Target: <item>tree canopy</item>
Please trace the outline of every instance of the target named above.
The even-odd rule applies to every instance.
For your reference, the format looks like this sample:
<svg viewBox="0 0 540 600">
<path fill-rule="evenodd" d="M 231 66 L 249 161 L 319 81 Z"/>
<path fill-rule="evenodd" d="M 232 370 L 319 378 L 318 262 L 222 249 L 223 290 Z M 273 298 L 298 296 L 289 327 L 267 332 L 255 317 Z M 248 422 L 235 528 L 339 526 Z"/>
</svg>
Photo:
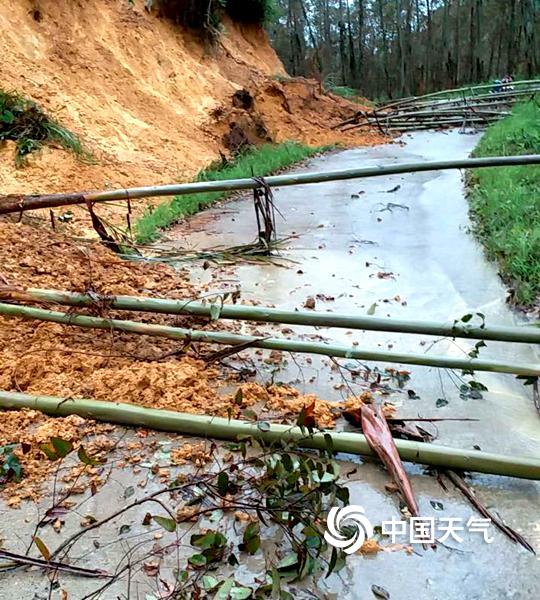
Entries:
<svg viewBox="0 0 540 600">
<path fill-rule="evenodd" d="M 272 23 L 271 32 L 274 44 L 291 75 L 302 75 L 319 78 L 328 85 L 350 86 L 370 97 L 391 97 L 421 94 L 425 92 L 503 77 L 507 73 L 532 78 L 540 71 L 540 0 L 276 0 L 281 16 Z"/>
</svg>

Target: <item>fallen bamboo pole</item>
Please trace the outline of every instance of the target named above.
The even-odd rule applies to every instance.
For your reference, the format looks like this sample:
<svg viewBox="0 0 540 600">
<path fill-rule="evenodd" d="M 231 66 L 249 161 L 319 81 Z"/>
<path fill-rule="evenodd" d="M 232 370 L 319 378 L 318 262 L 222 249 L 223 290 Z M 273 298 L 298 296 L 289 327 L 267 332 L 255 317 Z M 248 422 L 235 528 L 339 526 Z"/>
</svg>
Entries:
<svg viewBox="0 0 540 600">
<path fill-rule="evenodd" d="M 492 110 L 477 110 L 477 108 L 482 108 L 486 105 L 471 106 L 467 105 L 462 107 L 450 107 L 439 110 L 426 110 L 403 112 L 396 113 L 396 114 L 389 117 L 390 119 L 397 118 L 403 119 L 408 118 L 421 118 L 426 117 L 430 119 L 443 115 L 447 117 L 468 115 L 483 116 L 489 116 L 498 117 L 510 114 L 510 111 Z"/>
<path fill-rule="evenodd" d="M 328 449 L 327 435 L 331 435 L 333 448 L 337 452 L 370 456 L 375 456 L 364 435 L 358 433 L 338 432 L 318 432 L 309 436 L 298 427 L 276 424 L 271 424 L 262 430 L 257 424 L 238 420 L 146 408 L 130 404 L 83 399 L 62 398 L 47 396 L 35 396 L 12 392 L 0 391 L 0 409 L 33 409 L 52 416 L 65 416 L 73 414 L 101 421 L 203 437 L 230 440 L 252 437 L 269 444 L 292 442 L 308 448 Z M 540 460 L 535 458 L 506 456 L 473 450 L 463 450 L 432 444 L 396 439 L 395 443 L 402 460 L 434 467 L 471 471 L 536 480 L 540 479 Z"/>
<path fill-rule="evenodd" d="M 462 121 L 451 123 L 417 124 L 405 125 L 396 125 L 387 127 L 387 131 L 399 133 L 399 132 L 403 132 L 421 130 L 429 130 L 446 129 L 466 127 L 474 127 L 480 129 L 487 125 L 486 122 L 477 121 L 473 122 L 467 119 L 460 120 Z"/>
<path fill-rule="evenodd" d="M 456 115 L 471 114 L 481 115 L 486 113 L 495 116 L 503 114 L 510 111 L 496 108 L 498 106 L 508 108 L 508 103 L 504 101 L 494 102 L 479 103 L 472 105 L 466 104 L 458 106 L 451 105 L 438 107 L 428 106 L 423 108 L 413 109 L 413 108 L 384 115 L 378 117 L 381 122 L 387 119 L 402 118 L 416 116 L 433 118 L 441 115 L 458 114 Z M 371 114 L 367 114 L 364 118 L 369 119 L 374 122 L 376 117 Z"/>
<path fill-rule="evenodd" d="M 448 116 L 440 117 L 434 116 L 434 117 L 418 119 L 413 117 L 402 117 L 390 119 L 384 122 L 384 127 L 392 126 L 396 127 L 402 125 L 424 124 L 434 127 L 440 124 L 451 124 L 460 123 L 464 121 L 485 122 L 494 122 L 500 119 L 498 117 L 490 116 L 485 117 L 474 113 L 466 114 L 449 117 Z M 370 127 L 373 123 L 369 123 Z"/>
<path fill-rule="evenodd" d="M 341 130 L 346 131 L 366 126 L 373 127 L 379 123 L 387 128 L 398 123 L 412 123 L 414 120 L 420 123 L 436 125 L 445 121 L 453 121 L 458 122 L 459 119 L 475 120 L 485 122 L 494 122 L 511 114 L 507 111 L 483 111 L 473 110 L 466 107 L 461 108 L 457 107 L 453 109 L 448 108 L 440 111 L 436 110 L 429 111 L 396 113 L 377 118 L 372 115 L 367 115 L 360 121 L 344 123 Z"/>
<path fill-rule="evenodd" d="M 389 111 L 388 108 L 381 109 L 377 109 L 369 113 L 363 114 L 365 119 L 370 118 L 377 121 L 395 118 L 407 113 L 421 111 L 430 111 L 436 114 L 445 109 L 461 109 L 466 110 L 471 107 L 494 107 L 502 104 L 511 105 L 520 98 L 528 96 L 532 97 L 536 94 L 540 93 L 540 84 L 532 88 L 523 90 L 505 91 L 461 98 L 454 98 L 435 101 L 427 101 L 399 106 Z"/>
<path fill-rule="evenodd" d="M 414 103 L 415 102 L 422 102 L 429 98 L 433 99 L 441 96 L 466 92 L 472 92 L 468 97 L 475 97 L 473 92 L 479 90 L 495 88 L 495 82 L 487 84 L 484 84 L 453 89 L 448 89 L 430 93 L 419 96 L 413 96 L 397 100 L 382 106 L 377 110 L 383 110 Z M 536 79 L 534 80 L 525 80 L 517 81 L 507 84 L 500 84 L 503 86 L 507 86 L 520 87 L 524 85 L 529 85 L 534 89 L 540 89 L 540 81 Z M 527 92 L 527 90 L 519 90 L 509 90 L 509 93 L 516 92 Z M 462 96 L 456 99 L 462 100 L 464 96 Z"/>
<path fill-rule="evenodd" d="M 191 183 L 121 189 L 98 192 L 87 192 L 45 195 L 10 195 L 0 197 L 0 214 L 4 214 L 69 205 L 123 200 L 151 197 L 176 196 L 199 193 L 257 189 L 261 183 L 251 178 L 205 182 L 195 182 Z M 505 157 L 496 157 L 474 158 L 444 161 L 430 161 L 325 172 L 277 175 L 265 178 L 266 184 L 270 187 L 298 185 L 392 175 L 398 174 L 439 170 L 487 168 L 492 167 L 540 164 L 540 154 Z"/>
<path fill-rule="evenodd" d="M 0 303 L 0 315 L 51 322 L 67 325 L 94 329 L 115 330 L 142 335 L 148 335 L 165 338 L 231 346 L 242 345 L 272 350 L 312 354 L 356 360 L 384 362 L 406 364 L 472 371 L 481 371 L 505 373 L 529 376 L 540 376 L 540 364 L 517 364 L 469 358 L 456 358 L 434 355 L 362 350 L 352 347 L 276 338 L 264 338 L 221 332 L 194 330 L 162 325 L 140 323 L 135 321 L 119 320 L 70 314 L 18 305 L 4 304 Z"/>
<path fill-rule="evenodd" d="M 309 311 L 294 311 L 255 306 L 225 304 L 219 307 L 218 319 L 226 319 L 322 327 L 331 327 L 373 331 L 404 333 L 430 335 L 441 337 L 464 338 L 484 340 L 540 344 L 540 327 L 472 326 L 457 320 L 451 323 L 405 320 L 359 315 L 334 313 L 328 314 Z M 186 314 L 211 318 L 214 310 L 210 304 L 183 299 L 176 300 L 133 296 L 111 296 L 52 290 L 39 289 L 3 290 L 0 286 L 0 299 L 19 299 L 78 307 L 93 307 L 102 305 L 110 309 L 165 314 Z"/>
<path fill-rule="evenodd" d="M 435 129 L 442 126 L 449 127 L 461 126 L 464 122 L 478 124 L 483 124 L 495 122 L 495 119 L 471 118 L 465 116 L 451 120 L 444 120 L 422 121 L 396 122 L 390 121 L 385 127 L 389 129 L 399 129 L 403 127 L 412 127 L 421 126 Z"/>
</svg>

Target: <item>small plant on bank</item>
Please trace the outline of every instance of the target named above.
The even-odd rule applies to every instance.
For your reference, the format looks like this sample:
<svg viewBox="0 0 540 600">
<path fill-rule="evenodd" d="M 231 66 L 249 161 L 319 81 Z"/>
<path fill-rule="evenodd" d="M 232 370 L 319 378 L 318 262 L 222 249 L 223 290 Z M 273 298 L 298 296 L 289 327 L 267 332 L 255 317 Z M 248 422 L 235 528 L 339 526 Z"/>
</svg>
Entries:
<svg viewBox="0 0 540 600">
<path fill-rule="evenodd" d="M 269 22 L 276 14 L 276 8 L 274 0 L 208 0 L 204 2 L 200 0 L 145 0 L 145 6 L 146 10 L 156 9 L 161 15 L 189 28 L 201 31 L 213 39 L 218 38 L 221 27 L 221 14 L 228 14 L 233 21 L 254 24 L 263 24 Z"/>
<path fill-rule="evenodd" d="M 217 36 L 219 32 L 220 18 L 219 11 L 224 5 L 223 0 L 208 0 L 204 2 L 200 0 L 146 0 L 145 7 L 148 11 L 155 9 L 163 16 L 176 22 L 186 27 L 204 32 L 211 37 Z"/>
<path fill-rule="evenodd" d="M 15 159 L 17 166 L 21 166 L 26 156 L 40 149 L 45 145 L 58 146 L 71 151 L 82 157 L 89 157 L 88 153 L 84 149 L 78 137 L 49 116 L 35 103 L 14 92 L 7 92 L 0 90 L 0 141 L 12 140 L 16 143 L 16 154 Z"/>
</svg>

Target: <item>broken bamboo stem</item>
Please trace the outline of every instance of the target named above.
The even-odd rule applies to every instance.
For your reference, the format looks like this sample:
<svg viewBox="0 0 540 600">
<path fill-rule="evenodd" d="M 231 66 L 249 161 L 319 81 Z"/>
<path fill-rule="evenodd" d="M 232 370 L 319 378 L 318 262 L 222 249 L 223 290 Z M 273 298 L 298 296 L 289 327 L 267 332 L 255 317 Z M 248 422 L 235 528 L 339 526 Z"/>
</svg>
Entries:
<svg viewBox="0 0 540 600">
<path fill-rule="evenodd" d="M 86 328 L 123 331 L 129 333 L 205 343 L 228 345 L 232 346 L 242 344 L 264 349 L 329 356 L 354 360 L 373 361 L 406 364 L 472 371 L 481 371 L 505 373 L 535 377 L 540 376 L 540 364 L 517 364 L 471 358 L 457 358 L 433 355 L 363 350 L 352 347 L 277 338 L 262 338 L 223 332 L 194 330 L 162 325 L 140 323 L 136 321 L 119 320 L 64 313 L 25 306 L 0 303 L 0 314 L 5 316 L 39 320 Z"/>
<path fill-rule="evenodd" d="M 16 195 L 0 196 L 0 214 L 6 214 L 60 206 L 113 201 L 154 197 L 174 196 L 210 192 L 223 192 L 255 189 L 260 187 L 260 182 L 250 177 L 250 179 L 239 179 L 143 187 L 95 192 L 86 192 L 45 195 Z M 406 173 L 456 169 L 467 169 L 540 164 L 540 154 L 532 155 L 474 158 L 444 161 L 429 161 L 334 171 L 271 176 L 263 179 L 269 187 L 298 185 L 392 175 Z"/>
<path fill-rule="evenodd" d="M 323 327 L 330 327 L 375 331 L 417 334 L 445 337 L 538 344 L 540 344 L 540 327 L 473 326 L 457 320 L 451 323 L 405 320 L 359 315 L 334 313 L 328 314 L 309 311 L 294 311 L 255 306 L 216 304 L 202 303 L 186 299 L 167 299 L 131 296 L 113 296 L 31 288 L 16 290 L 11 289 L 3 290 L 0 286 L 0 299 L 20 299 L 78 307 L 89 307 L 104 306 L 111 309 L 166 314 L 185 314 L 212 318 L 218 308 L 217 318 L 237 320 Z"/>
<path fill-rule="evenodd" d="M 274 424 L 261 428 L 257 424 L 239 420 L 153 409 L 130 404 L 92 400 L 29 395 L 20 393 L 0 391 L 0 409 L 34 409 L 53 416 L 65 416 L 73 414 L 102 421 L 210 438 L 230 440 L 252 437 L 269 444 L 281 442 L 292 442 L 307 448 L 328 449 L 328 436 L 332 437 L 332 446 L 336 452 L 375 456 L 364 435 L 358 433 L 340 432 L 319 432 L 309 435 L 298 427 Z M 395 443 L 402 460 L 437 467 L 540 480 L 540 460 L 536 458 L 507 456 L 474 450 L 460 449 L 425 443 L 396 439 Z"/>
</svg>

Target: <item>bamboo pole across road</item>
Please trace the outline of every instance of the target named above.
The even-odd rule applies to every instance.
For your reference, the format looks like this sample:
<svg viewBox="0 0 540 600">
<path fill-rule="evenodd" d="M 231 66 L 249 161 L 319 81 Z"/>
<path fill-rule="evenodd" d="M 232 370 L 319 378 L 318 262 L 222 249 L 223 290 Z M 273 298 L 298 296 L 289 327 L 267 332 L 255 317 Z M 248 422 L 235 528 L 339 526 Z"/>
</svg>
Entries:
<svg viewBox="0 0 540 600">
<path fill-rule="evenodd" d="M 337 452 L 375 456 L 364 435 L 358 433 L 340 432 L 317 432 L 310 436 L 298 427 L 276 424 L 270 424 L 262 428 L 258 424 L 239 420 L 147 408 L 129 404 L 91 400 L 28 395 L 19 393 L 0 391 L 0 409 L 34 409 L 53 416 L 64 416 L 75 414 L 96 420 L 203 437 L 237 441 L 247 437 L 253 437 L 267 444 L 275 444 L 281 441 L 296 443 L 305 448 L 328 449 L 327 435 L 331 436 L 333 449 Z M 395 444 L 402 460 L 436 467 L 478 472 L 536 480 L 540 480 L 540 460 L 535 458 L 507 456 L 474 450 L 464 450 L 432 444 L 396 439 Z"/>
<path fill-rule="evenodd" d="M 95 192 L 82 192 L 46 195 L 16 195 L 0 196 L 0 214 L 16 213 L 23 211 L 79 204 L 113 201 L 151 197 L 177 196 L 190 194 L 212 192 L 224 192 L 257 189 L 261 182 L 251 179 L 241 179 L 142 187 Z M 444 161 L 428 161 L 325 172 L 283 174 L 265 178 L 266 184 L 271 187 L 297 185 L 375 177 L 406 173 L 458 169 L 469 169 L 507 166 L 515 166 L 540 164 L 540 154 L 519 156 L 474 158 Z"/>
<path fill-rule="evenodd" d="M 30 288 L 17 290 L 9 289 L 3 290 L 0 286 L 0 299 L 32 301 L 87 308 L 103 305 L 109 309 L 166 314 L 185 314 L 213 318 L 309 326 L 428 335 L 443 337 L 540 344 L 540 327 L 514 327 L 483 325 L 477 326 L 457 320 L 453 322 L 433 322 L 395 319 L 353 314 L 325 313 L 310 311 L 295 311 L 256 306 L 201 303 L 187 299 L 167 299 L 131 296 L 112 296 Z"/>
<path fill-rule="evenodd" d="M 418 96 L 412 96 L 407 98 L 399 99 L 381 106 L 376 110 L 380 111 L 391 108 L 395 108 L 406 105 L 421 103 L 425 101 L 433 102 L 437 98 L 443 96 L 443 100 L 450 100 L 454 99 L 463 101 L 465 99 L 475 99 L 477 96 L 472 92 L 480 90 L 493 89 L 496 84 L 494 82 L 486 84 L 482 84 L 474 86 L 466 86 L 461 88 L 441 90 Z M 501 83 L 501 87 L 513 87 L 514 89 L 501 93 L 506 93 L 513 96 L 517 93 L 532 93 L 540 90 L 540 80 L 535 79 L 533 80 L 526 80 L 516 81 L 506 84 Z M 522 86 L 531 86 L 530 90 L 515 89 Z M 457 98 L 444 98 L 444 96 L 450 96 L 453 94 L 458 94 Z M 498 96 L 496 92 L 493 96 Z M 489 94 L 482 94 L 486 96 Z"/>
<path fill-rule="evenodd" d="M 194 330 L 162 325 L 150 324 L 134 321 L 110 319 L 52 311 L 25 306 L 0 303 L 0 315 L 45 321 L 86 328 L 123 331 L 129 333 L 196 342 L 233 346 L 252 347 L 296 353 L 303 353 L 358 360 L 417 365 L 469 371 L 481 371 L 505 373 L 533 377 L 540 377 L 540 364 L 513 363 L 473 358 L 458 358 L 425 354 L 399 353 L 359 349 L 355 347 L 276 338 L 265 338 L 235 334 L 226 332 Z"/>
</svg>

